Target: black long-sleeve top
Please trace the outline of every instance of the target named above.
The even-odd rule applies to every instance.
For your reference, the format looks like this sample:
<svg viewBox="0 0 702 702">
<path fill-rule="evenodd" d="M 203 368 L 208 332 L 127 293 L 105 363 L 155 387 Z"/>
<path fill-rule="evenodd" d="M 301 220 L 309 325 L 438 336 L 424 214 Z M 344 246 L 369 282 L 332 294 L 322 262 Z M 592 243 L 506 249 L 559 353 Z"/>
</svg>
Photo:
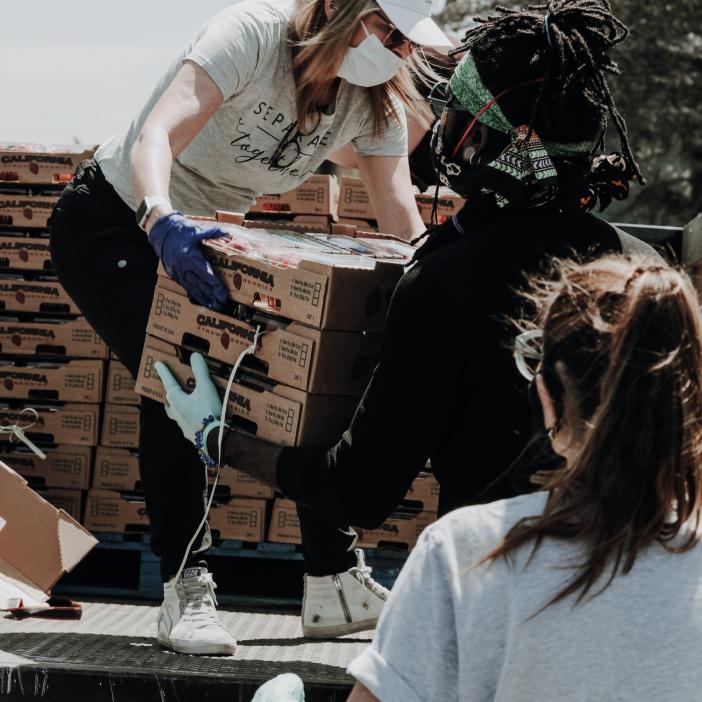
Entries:
<svg viewBox="0 0 702 702">
<path fill-rule="evenodd" d="M 541 207 L 487 223 L 415 262 L 398 284 L 389 311 L 381 359 L 348 429 L 333 447 L 284 448 L 276 464 L 279 487 L 288 497 L 310 507 L 338 525 L 377 526 L 397 506 L 428 458 L 441 485 L 440 513 L 474 502 L 503 498 L 523 489 L 511 476 L 495 480 L 511 467 L 533 435 L 528 383 L 516 372 L 510 343 L 515 330 L 504 320 L 518 313 L 516 289 L 523 286 L 525 273 L 538 272 L 551 257 L 594 256 L 608 252 L 645 252 L 657 256 L 650 247 L 590 215 L 567 216 Z"/>
</svg>

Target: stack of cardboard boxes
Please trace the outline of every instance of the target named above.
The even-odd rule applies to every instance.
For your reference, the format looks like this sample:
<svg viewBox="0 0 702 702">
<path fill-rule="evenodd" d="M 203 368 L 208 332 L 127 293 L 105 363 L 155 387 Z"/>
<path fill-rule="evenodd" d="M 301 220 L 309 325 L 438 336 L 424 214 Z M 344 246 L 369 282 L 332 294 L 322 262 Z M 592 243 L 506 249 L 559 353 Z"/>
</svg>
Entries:
<svg viewBox="0 0 702 702">
<path fill-rule="evenodd" d="M 80 521 L 84 492 L 88 489 L 94 448 L 97 444 L 107 348 L 91 328 L 55 277 L 52 269 L 47 228 L 49 217 L 63 187 L 80 161 L 91 156 L 91 151 L 81 147 L 50 147 L 0 144 L 0 425 L 22 425 L 28 437 L 43 448 L 48 458 L 42 460 L 20 442 L 10 443 L 8 433 L 0 434 L 1 459 L 27 479 L 48 500 Z"/>
<path fill-rule="evenodd" d="M 137 383 L 137 392 L 163 403 L 164 391 L 153 365 L 163 360 L 185 388 L 193 389 L 195 381 L 188 363 L 191 352 L 198 351 L 205 355 L 215 384 L 224 389 L 233 364 L 261 331 L 255 353 L 245 357 L 229 398 L 230 421 L 238 428 L 279 445 L 321 445 L 336 440 L 347 427 L 378 357 L 389 299 L 411 253 L 409 248 L 392 240 L 343 237 L 245 228 L 232 223 L 237 217 L 218 212 L 217 219 L 229 232 L 232 239 L 207 241 L 205 248 L 210 264 L 227 286 L 231 300 L 227 310 L 218 313 L 190 302 L 182 288 L 161 271 L 147 328 L 148 334 Z M 299 532 L 295 538 L 278 527 L 282 520 L 276 517 L 287 504 L 279 499 L 272 506 L 273 492 L 234 466 L 222 470 L 209 524 L 215 537 L 253 541 L 299 542 Z M 429 499 L 421 519 L 435 518 L 435 504 Z M 273 520 L 267 534 L 265 525 L 272 510 Z M 415 509 L 412 528 L 416 528 L 417 514 Z"/>
<path fill-rule="evenodd" d="M 386 521 L 376 529 L 367 530 L 354 527 L 358 537 L 358 545 L 365 548 L 391 547 L 411 550 L 424 529 L 437 519 L 439 492 L 439 485 L 432 473 L 426 470 L 420 473 L 414 481 L 405 498 L 394 513 L 390 515 Z M 295 503 L 287 499 L 277 498 L 274 503 L 271 515 L 268 540 L 272 542 L 295 544 L 301 544 L 301 532 Z"/>
<path fill-rule="evenodd" d="M 163 359 L 185 386 L 193 387 L 188 355 L 196 349 L 206 356 L 216 382 L 223 387 L 233 363 L 261 329 L 256 353 L 245 358 L 228 403 L 236 426 L 282 446 L 321 444 L 335 440 L 348 424 L 378 357 L 389 299 L 412 251 L 404 243 L 372 233 L 372 220 L 339 226 L 339 185 L 333 176 L 315 176 L 289 194 L 262 196 L 247 217 L 218 212 L 216 220 L 238 232 L 238 247 L 212 241 L 207 250 L 211 263 L 230 291 L 231 303 L 223 313 L 193 305 L 181 288 L 160 270 L 137 387 L 127 371 L 99 339 L 53 275 L 46 223 L 60 191 L 80 160 L 91 155 L 85 149 L 0 145 L 0 423 L 25 425 L 27 435 L 48 454 L 45 461 L 1 433 L 2 459 L 30 481 L 45 497 L 80 519 L 93 532 L 149 531 L 138 468 L 139 394 L 163 401 L 163 390 L 152 365 Z M 300 543 L 294 506 L 234 466 L 220 472 L 210 523 L 215 538 Z M 399 543 L 412 546 L 422 528 L 435 518 L 438 487 L 430 474 L 419 476 L 401 510 L 380 529 L 362 534 L 362 544 Z M 38 415 L 21 414 L 25 407 L 33 407 Z M 331 231 L 354 236 L 328 237 Z"/>
<path fill-rule="evenodd" d="M 113 533 L 148 532 L 149 524 L 140 479 L 138 458 L 140 411 L 140 397 L 135 391 L 135 383 L 128 371 L 112 354 L 109 361 L 100 443 L 96 450 L 91 487 L 86 500 L 84 525 L 94 533 L 107 532 Z"/>
<path fill-rule="evenodd" d="M 354 177 L 344 177 L 341 181 L 339 198 L 338 217 L 337 221 L 341 225 L 352 226 L 360 230 L 377 230 L 378 226 L 377 217 L 370 200 L 369 195 L 362 180 Z M 459 212 L 465 203 L 464 199 L 443 187 L 439 189 L 437 204 L 437 218 L 439 225 Z M 435 196 L 435 192 L 431 190 L 426 193 L 415 193 L 415 198 L 420 215 L 425 225 L 430 226 Z"/>
</svg>

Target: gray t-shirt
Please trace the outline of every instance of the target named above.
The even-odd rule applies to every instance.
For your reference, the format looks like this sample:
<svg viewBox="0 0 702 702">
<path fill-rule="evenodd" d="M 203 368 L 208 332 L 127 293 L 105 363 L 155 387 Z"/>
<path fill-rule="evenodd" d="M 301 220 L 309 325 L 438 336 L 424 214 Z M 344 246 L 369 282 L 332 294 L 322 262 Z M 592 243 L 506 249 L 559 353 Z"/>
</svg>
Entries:
<svg viewBox="0 0 702 702">
<path fill-rule="evenodd" d="M 296 116 L 291 46 L 287 37 L 289 20 L 294 10 L 294 0 L 248 0 L 227 8 L 211 18 L 187 48 L 171 65 L 137 117 L 126 131 L 111 138 L 99 148 L 96 157 L 106 177 L 126 203 L 136 210 L 130 179 L 129 154 L 149 113 L 180 69 L 184 60 L 190 60 L 205 70 L 222 92 L 224 102 L 191 143 L 174 161 L 171 175 L 170 194 L 174 207 L 192 214 L 211 215 L 215 209 L 247 212 L 257 194 L 288 192 L 312 175 L 329 154 L 352 141 L 359 154 L 382 156 L 407 156 L 407 130 L 403 106 L 395 101 L 401 120 L 391 119 L 388 127 L 376 138 L 373 133 L 373 118 L 368 91 L 342 80 L 332 114 L 322 114 L 316 130 L 298 139 L 301 157 L 288 167 L 274 167 L 269 161 Z M 295 146 L 285 151 L 282 166 L 289 165 Z"/>
<path fill-rule="evenodd" d="M 543 512 L 545 492 L 489 504 L 456 510 L 425 530 L 400 575 L 383 612 L 373 644 L 351 664 L 348 671 L 383 702 L 536 702 L 691 702 L 702 698 L 702 546 L 681 554 L 671 554 L 656 543 L 639 556 L 630 574 L 616 577 L 603 593 L 576 606 L 572 596 L 534 616 L 573 576 L 572 567 L 585 553 L 571 543 L 545 539 L 530 564 L 525 563 L 533 548 L 529 545 L 517 551 L 513 564 L 502 558 L 477 568 L 471 567 L 498 544 L 517 520 Z"/>
</svg>

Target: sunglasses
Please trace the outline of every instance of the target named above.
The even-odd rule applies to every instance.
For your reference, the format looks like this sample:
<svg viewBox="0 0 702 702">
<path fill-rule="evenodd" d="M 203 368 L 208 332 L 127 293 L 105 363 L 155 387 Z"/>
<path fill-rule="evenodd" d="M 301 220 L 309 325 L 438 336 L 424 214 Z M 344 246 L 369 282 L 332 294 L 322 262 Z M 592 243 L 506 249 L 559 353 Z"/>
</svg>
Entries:
<svg viewBox="0 0 702 702">
<path fill-rule="evenodd" d="M 390 50 L 395 50 L 406 44 L 412 52 L 420 46 L 411 40 L 394 25 L 381 10 L 377 10 L 375 13 L 387 27 L 388 30 L 381 40 L 382 45 Z"/>
<path fill-rule="evenodd" d="M 515 338 L 513 354 L 517 368 L 520 373 L 527 381 L 532 382 L 539 370 L 543 357 L 543 332 L 540 328 L 523 332 Z"/>
<path fill-rule="evenodd" d="M 463 106 L 459 103 L 452 104 L 453 98 L 448 80 L 434 84 L 427 98 L 433 113 L 437 118 L 441 118 L 442 114 L 445 109 L 451 109 L 459 111 L 468 112 L 468 109 Z"/>
</svg>

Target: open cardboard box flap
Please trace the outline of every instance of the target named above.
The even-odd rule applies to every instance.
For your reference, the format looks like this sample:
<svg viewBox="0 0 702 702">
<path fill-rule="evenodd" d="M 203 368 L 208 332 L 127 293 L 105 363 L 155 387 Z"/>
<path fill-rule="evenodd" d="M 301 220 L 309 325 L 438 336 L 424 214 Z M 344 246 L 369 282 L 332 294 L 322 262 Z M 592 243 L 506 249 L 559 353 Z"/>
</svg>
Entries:
<svg viewBox="0 0 702 702">
<path fill-rule="evenodd" d="M 63 574 L 72 570 L 97 542 L 95 538 L 63 510 L 57 509 L 28 487 L 26 480 L 0 460 L 0 609 L 19 607 L 19 600 L 25 606 L 35 606 L 48 601 L 50 590 Z"/>
</svg>

